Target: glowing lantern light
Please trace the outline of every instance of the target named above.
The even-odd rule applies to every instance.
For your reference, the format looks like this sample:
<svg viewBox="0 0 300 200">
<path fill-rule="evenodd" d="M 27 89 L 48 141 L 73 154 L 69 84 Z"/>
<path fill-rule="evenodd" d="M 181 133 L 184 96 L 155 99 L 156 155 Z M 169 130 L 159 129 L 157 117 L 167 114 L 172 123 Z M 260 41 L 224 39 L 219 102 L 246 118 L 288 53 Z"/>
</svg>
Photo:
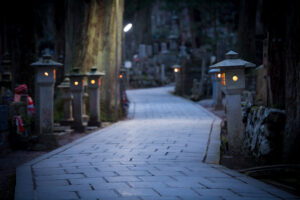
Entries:
<svg viewBox="0 0 300 200">
<path fill-rule="evenodd" d="M 236 75 L 235 74 L 232 78 L 232 79 L 234 82 L 238 81 L 238 76 Z"/>
</svg>

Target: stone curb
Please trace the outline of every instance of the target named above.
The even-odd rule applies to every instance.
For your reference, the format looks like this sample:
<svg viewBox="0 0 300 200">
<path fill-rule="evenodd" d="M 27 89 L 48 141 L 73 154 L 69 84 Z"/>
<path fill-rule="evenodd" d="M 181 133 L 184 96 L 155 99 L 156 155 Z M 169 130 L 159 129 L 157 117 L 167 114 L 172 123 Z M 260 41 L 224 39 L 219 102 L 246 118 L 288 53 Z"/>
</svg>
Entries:
<svg viewBox="0 0 300 200">
<path fill-rule="evenodd" d="M 191 103 L 195 105 L 195 107 L 196 107 L 205 113 L 213 119 L 210 132 L 208 141 L 207 145 L 207 149 L 203 159 L 203 162 L 209 164 L 219 164 L 220 158 L 220 149 L 221 141 L 220 137 L 221 131 L 221 127 L 222 119 L 217 116 L 213 113 L 209 111 L 202 106 L 194 102 L 183 97 L 172 95 L 178 98 L 182 99 Z"/>
</svg>

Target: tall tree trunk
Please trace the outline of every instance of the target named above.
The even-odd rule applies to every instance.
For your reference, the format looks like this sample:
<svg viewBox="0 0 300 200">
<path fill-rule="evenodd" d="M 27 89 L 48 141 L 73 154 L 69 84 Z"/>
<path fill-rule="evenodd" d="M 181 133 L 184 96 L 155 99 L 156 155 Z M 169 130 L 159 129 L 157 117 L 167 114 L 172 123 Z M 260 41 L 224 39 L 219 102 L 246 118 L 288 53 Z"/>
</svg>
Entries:
<svg viewBox="0 0 300 200">
<path fill-rule="evenodd" d="M 290 11 L 286 22 L 287 27 L 286 42 L 287 47 L 286 50 L 285 63 L 286 67 L 285 80 L 285 103 L 287 116 L 285 133 L 284 136 L 284 153 L 286 162 L 300 162 L 300 156 L 299 158 L 300 150 L 300 91 L 300 57 L 299 59 L 300 51 L 300 37 L 299 33 L 300 27 L 300 19 L 299 14 L 300 4 L 298 1 L 293 3 L 289 2 L 288 10 Z"/>
<path fill-rule="evenodd" d="M 113 119 L 112 113 L 114 108 L 115 86 L 115 79 L 118 78 L 115 74 L 116 66 L 120 70 L 121 48 L 121 42 L 124 0 L 101 0 L 79 1 L 67 0 L 66 35 L 66 71 L 70 71 L 74 67 L 79 67 L 82 72 L 87 72 L 92 66 L 96 66 L 101 71 L 105 71 L 107 75 L 103 78 L 102 87 L 102 101 L 105 105 L 103 107 L 108 119 Z M 116 42 L 116 34 L 117 36 L 118 42 Z M 118 55 L 118 59 L 116 59 L 116 54 Z"/>
<path fill-rule="evenodd" d="M 241 0 L 240 3 L 239 23 L 238 38 L 238 48 L 239 48 L 238 52 L 242 58 L 250 61 L 255 62 L 256 51 L 255 40 L 255 36 L 256 30 L 255 32 L 256 22 L 256 16 L 257 0 Z"/>
</svg>

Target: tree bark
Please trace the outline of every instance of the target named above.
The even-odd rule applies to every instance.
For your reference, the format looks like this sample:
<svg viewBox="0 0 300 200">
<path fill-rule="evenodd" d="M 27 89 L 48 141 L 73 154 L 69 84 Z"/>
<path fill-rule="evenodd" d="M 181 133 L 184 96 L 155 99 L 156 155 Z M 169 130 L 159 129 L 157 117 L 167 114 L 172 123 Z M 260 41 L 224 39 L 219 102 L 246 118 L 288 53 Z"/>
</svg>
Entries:
<svg viewBox="0 0 300 200">
<path fill-rule="evenodd" d="M 121 50 L 121 45 L 122 25 L 124 1 L 122 0 L 100 0 L 80 1 L 67 0 L 67 4 L 66 33 L 66 71 L 70 71 L 74 67 L 79 67 L 82 72 L 87 72 L 93 66 L 97 66 L 98 70 L 105 72 L 107 74 L 103 77 L 101 95 L 101 99 L 104 105 L 103 108 L 109 119 L 113 119 L 115 82 L 116 77 L 115 74 L 116 66 L 120 70 Z M 118 60 L 116 60 L 116 54 L 118 50 Z M 116 34 L 118 39 L 118 43 L 116 43 Z M 117 8 L 116 5 L 117 1 L 119 2 Z"/>
<path fill-rule="evenodd" d="M 239 52 L 241 58 L 248 60 L 252 62 L 255 62 L 256 50 L 255 39 L 256 16 L 257 0 L 241 0 L 240 3 L 239 23 L 238 36 L 238 54 Z"/>
</svg>

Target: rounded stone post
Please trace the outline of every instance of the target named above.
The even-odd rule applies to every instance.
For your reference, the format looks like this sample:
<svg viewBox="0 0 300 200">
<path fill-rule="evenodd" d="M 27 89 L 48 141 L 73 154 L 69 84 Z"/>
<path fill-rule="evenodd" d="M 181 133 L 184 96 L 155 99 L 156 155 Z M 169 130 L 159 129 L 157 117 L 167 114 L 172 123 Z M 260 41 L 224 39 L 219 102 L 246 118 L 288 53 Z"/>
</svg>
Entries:
<svg viewBox="0 0 300 200">
<path fill-rule="evenodd" d="M 64 117 L 60 122 L 61 125 L 72 125 L 73 121 L 74 121 L 73 116 L 72 109 L 72 105 L 73 95 L 71 94 L 70 87 L 70 80 L 67 76 L 62 83 L 57 87 L 61 89 L 62 89 L 62 97 L 61 97 L 63 101 L 64 113 Z"/>
<path fill-rule="evenodd" d="M 100 108 L 100 91 L 101 81 L 101 77 L 105 75 L 105 73 L 101 73 L 97 71 L 97 67 L 92 67 L 90 71 L 90 72 L 87 73 L 88 77 L 88 83 L 87 88 L 88 86 L 89 102 L 89 108 L 90 114 L 89 123 L 88 121 L 89 126 L 96 126 L 101 127 Z"/>
<path fill-rule="evenodd" d="M 48 49 L 46 49 L 41 59 L 36 62 L 31 64 L 30 66 L 34 67 L 35 71 L 35 105 L 36 103 L 35 110 L 35 130 L 37 133 L 42 135 L 53 134 L 53 127 L 54 105 L 53 101 L 54 97 L 54 85 L 56 77 L 56 68 L 63 65 L 59 63 L 51 60 L 51 56 Z"/>
<path fill-rule="evenodd" d="M 73 96 L 73 106 L 72 104 L 73 115 L 74 121 L 71 127 L 76 131 L 79 132 L 84 132 L 86 129 L 87 124 L 88 123 L 84 122 L 84 116 L 83 118 L 84 112 L 84 86 L 84 79 L 85 75 L 79 73 L 79 68 L 73 68 L 73 72 L 69 75 L 70 81 L 70 90 Z"/>
</svg>

